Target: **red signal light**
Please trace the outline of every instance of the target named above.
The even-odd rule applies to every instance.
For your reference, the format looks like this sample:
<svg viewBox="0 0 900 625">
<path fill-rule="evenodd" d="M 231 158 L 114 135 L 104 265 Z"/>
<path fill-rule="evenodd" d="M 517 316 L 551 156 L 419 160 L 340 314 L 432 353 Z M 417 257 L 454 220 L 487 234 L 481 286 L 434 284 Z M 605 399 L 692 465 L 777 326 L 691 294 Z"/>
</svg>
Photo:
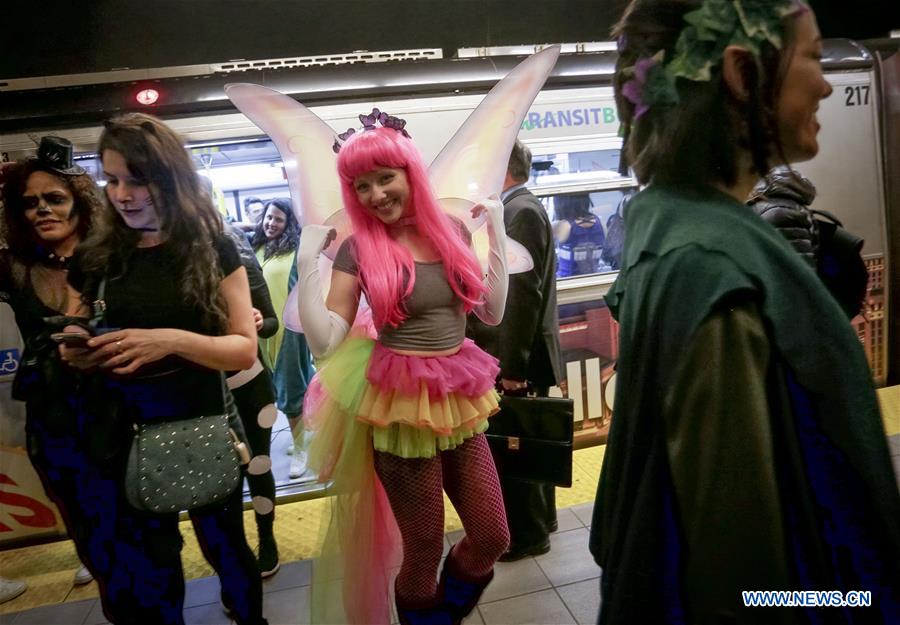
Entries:
<svg viewBox="0 0 900 625">
<path fill-rule="evenodd" d="M 138 92 L 135 97 L 136 101 L 141 104 L 147 106 L 155 104 L 159 99 L 160 95 L 157 90 L 150 88 L 148 89 L 144 89 Z"/>
</svg>

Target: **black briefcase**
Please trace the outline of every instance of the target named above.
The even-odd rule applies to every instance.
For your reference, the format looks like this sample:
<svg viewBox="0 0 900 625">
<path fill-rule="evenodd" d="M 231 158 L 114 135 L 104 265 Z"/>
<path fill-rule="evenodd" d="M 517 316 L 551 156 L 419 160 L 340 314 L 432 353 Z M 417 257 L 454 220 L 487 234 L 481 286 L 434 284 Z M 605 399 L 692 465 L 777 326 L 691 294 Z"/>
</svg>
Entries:
<svg viewBox="0 0 900 625">
<path fill-rule="evenodd" d="M 506 477 L 530 482 L 547 483 L 570 488 L 572 481 L 573 424 L 573 401 L 569 399 L 543 397 L 502 395 L 499 413 L 490 418 L 486 435 L 499 473 Z"/>
</svg>

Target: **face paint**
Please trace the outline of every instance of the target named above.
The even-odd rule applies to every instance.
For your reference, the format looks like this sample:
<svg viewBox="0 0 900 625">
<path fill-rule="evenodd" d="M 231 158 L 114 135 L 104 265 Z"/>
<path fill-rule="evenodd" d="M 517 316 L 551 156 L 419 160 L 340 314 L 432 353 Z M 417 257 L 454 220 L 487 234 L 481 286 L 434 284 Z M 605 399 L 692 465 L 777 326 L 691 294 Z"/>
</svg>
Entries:
<svg viewBox="0 0 900 625">
<path fill-rule="evenodd" d="M 111 203 L 126 225 L 130 228 L 144 232 L 155 232 L 159 230 L 159 217 L 149 187 L 146 182 L 135 178 L 129 170 L 124 156 L 117 151 L 106 149 L 102 156 L 103 169 L 107 182 L 105 191 Z"/>
<path fill-rule="evenodd" d="M 23 195 L 24 216 L 33 229 L 36 237 L 50 245 L 55 246 L 73 237 L 77 237 L 78 215 L 73 213 L 74 207 L 74 197 L 65 182 L 55 175 L 37 170 L 28 177 Z"/>
</svg>

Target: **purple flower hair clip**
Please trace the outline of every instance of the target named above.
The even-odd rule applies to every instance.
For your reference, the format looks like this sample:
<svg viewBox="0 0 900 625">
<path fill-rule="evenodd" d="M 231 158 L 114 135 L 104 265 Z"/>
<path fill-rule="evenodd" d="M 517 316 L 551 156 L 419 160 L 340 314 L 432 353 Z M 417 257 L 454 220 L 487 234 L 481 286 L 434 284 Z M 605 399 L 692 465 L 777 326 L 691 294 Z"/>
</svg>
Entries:
<svg viewBox="0 0 900 625">
<path fill-rule="evenodd" d="M 646 88 L 647 78 L 650 71 L 658 62 L 655 56 L 638 59 L 633 68 L 634 77 L 623 85 L 621 91 L 623 96 L 635 106 L 634 120 L 639 118 L 649 110 L 650 103 L 645 101 L 644 94 Z"/>
<path fill-rule="evenodd" d="M 638 119 L 653 107 L 670 107 L 678 104 L 679 98 L 675 83 L 675 77 L 663 66 L 664 52 L 660 51 L 652 56 L 639 59 L 630 70 L 633 77 L 622 86 L 621 92 L 624 97 L 635 106 L 633 119 Z"/>
<path fill-rule="evenodd" d="M 390 128 L 400 133 L 407 138 L 412 138 L 405 129 L 406 121 L 400 118 L 389 115 L 376 107 L 368 114 L 361 114 L 358 116 L 360 121 L 363 125 L 363 131 L 375 130 L 377 128 L 376 123 L 386 128 Z M 334 152 L 338 153 L 342 144 L 353 134 L 357 131 L 350 127 L 346 132 L 339 134 L 332 147 Z"/>
</svg>

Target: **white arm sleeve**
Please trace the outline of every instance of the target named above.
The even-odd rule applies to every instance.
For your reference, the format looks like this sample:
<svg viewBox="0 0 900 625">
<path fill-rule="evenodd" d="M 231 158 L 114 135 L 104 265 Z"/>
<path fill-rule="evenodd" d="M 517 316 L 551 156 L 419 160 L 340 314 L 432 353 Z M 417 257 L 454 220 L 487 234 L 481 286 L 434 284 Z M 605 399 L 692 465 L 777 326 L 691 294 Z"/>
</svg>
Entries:
<svg viewBox="0 0 900 625">
<path fill-rule="evenodd" d="M 318 225 L 303 226 L 297 255 L 298 273 L 298 305 L 300 320 L 310 351 L 318 358 L 327 357 L 339 346 L 348 333 L 350 326 L 344 318 L 326 307 L 323 297 L 323 291 L 318 266 L 319 255 L 332 239 L 333 228 Z"/>
<path fill-rule="evenodd" d="M 487 209 L 487 229 L 489 240 L 489 249 L 488 272 L 484 283 L 487 289 L 483 302 L 474 309 L 476 316 L 487 325 L 498 325 L 502 320 L 505 310 L 508 288 L 508 272 L 506 256 L 506 234 L 503 216 L 503 204 L 496 196 L 492 196 L 480 203 Z"/>
</svg>

